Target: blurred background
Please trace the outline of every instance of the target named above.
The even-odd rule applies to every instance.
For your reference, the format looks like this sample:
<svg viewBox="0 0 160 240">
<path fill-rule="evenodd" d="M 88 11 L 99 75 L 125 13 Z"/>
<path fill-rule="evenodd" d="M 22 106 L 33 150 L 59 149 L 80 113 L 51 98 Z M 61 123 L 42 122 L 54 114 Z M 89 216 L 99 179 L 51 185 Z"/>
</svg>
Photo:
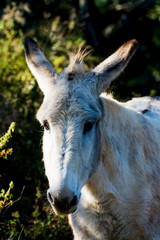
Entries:
<svg viewBox="0 0 160 240">
<path fill-rule="evenodd" d="M 24 37 L 28 35 L 37 41 L 56 70 L 61 72 L 63 68 L 67 66 L 70 54 L 76 50 L 79 44 L 83 46 L 89 45 L 93 51 L 85 58 L 85 68 L 87 72 L 112 53 L 122 44 L 126 41 L 134 38 L 138 40 L 139 44 L 139 48 L 126 69 L 121 75 L 111 86 L 110 91 L 114 97 L 121 101 L 125 101 L 132 98 L 146 95 L 155 96 L 160 95 L 160 0 L 152 0 L 75 0 L 4 0 L 0 2 L 0 239 L 23 240 L 35 239 L 39 240 L 72 239 L 72 234 L 65 217 L 61 216 L 55 217 L 51 211 L 46 199 L 46 192 L 48 185 L 44 172 L 41 150 L 41 139 L 43 131 L 39 124 L 35 119 L 36 112 L 42 101 L 42 95 L 33 76 L 31 74 L 26 64 L 24 55 L 23 42 Z"/>
</svg>

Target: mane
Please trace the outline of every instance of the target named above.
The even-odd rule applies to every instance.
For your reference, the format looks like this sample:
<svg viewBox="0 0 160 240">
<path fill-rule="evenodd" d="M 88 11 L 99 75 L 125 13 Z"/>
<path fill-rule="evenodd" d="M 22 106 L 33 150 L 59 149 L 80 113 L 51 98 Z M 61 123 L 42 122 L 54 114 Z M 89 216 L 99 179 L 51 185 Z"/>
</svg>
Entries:
<svg viewBox="0 0 160 240">
<path fill-rule="evenodd" d="M 75 57 L 76 63 L 80 63 L 83 62 L 84 58 L 91 52 L 91 50 L 89 46 L 86 46 L 83 50 L 81 44 L 78 48 L 78 49 L 77 53 L 73 55 L 73 53 L 70 58 L 71 59 L 73 57 Z"/>
<path fill-rule="evenodd" d="M 83 75 L 85 71 L 84 69 L 83 62 L 84 58 L 89 54 L 91 50 L 88 46 L 83 49 L 82 50 L 82 46 L 79 46 L 78 49 L 77 53 L 75 54 L 72 53 L 70 56 L 70 62 L 68 66 L 65 70 L 65 74 L 66 72 L 68 76 L 68 80 L 73 80 L 76 76 L 76 75 L 80 76 L 78 75 Z"/>
</svg>

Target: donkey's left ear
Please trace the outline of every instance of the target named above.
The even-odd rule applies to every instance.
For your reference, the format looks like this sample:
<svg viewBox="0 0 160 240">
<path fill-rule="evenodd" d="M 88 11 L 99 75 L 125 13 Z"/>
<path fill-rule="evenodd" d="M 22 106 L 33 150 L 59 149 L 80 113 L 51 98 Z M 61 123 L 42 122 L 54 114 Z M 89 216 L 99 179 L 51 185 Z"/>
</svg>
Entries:
<svg viewBox="0 0 160 240">
<path fill-rule="evenodd" d="M 27 36 L 24 40 L 24 44 L 26 60 L 29 67 L 32 73 L 35 77 L 36 78 L 40 88 L 44 94 L 45 95 L 46 95 L 53 89 L 54 85 L 54 81 L 56 73 L 52 65 L 51 64 L 46 58 L 44 54 L 38 45 L 32 38 L 28 37 Z"/>
<path fill-rule="evenodd" d="M 96 75 L 97 79 L 97 88 L 98 94 L 100 94 L 104 91 L 106 91 L 110 84 L 124 69 L 127 65 L 129 61 L 135 52 L 138 46 L 138 42 L 134 39 L 123 44 L 118 50 L 92 70 L 92 74 L 93 73 Z"/>
</svg>

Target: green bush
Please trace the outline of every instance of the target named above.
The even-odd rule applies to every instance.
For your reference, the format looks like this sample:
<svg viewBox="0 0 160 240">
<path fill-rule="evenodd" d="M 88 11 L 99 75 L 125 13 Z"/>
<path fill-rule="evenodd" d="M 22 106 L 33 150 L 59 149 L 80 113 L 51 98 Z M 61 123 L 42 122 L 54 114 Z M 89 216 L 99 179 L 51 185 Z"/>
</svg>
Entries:
<svg viewBox="0 0 160 240">
<path fill-rule="evenodd" d="M 16 219 L 14 218 L 7 219 L 7 215 L 6 212 L 8 208 L 12 206 L 13 202 L 12 198 L 13 196 L 11 192 L 14 186 L 13 181 L 12 180 L 9 184 L 9 188 L 5 191 L 5 189 L 0 189 L 0 232 L 4 238 L 9 234 L 10 236 L 13 235 L 15 229 L 16 223 Z M 13 149 L 11 148 L 7 148 L 7 144 L 12 136 L 12 132 L 14 132 L 15 128 L 15 123 L 12 123 L 9 128 L 7 132 L 1 137 L 0 138 L 0 164 L 2 160 L 3 159 L 7 160 L 9 155 L 13 152 Z M 2 178 L 2 173 L 1 176 Z M 8 233 L 7 235 L 5 234 Z"/>
</svg>

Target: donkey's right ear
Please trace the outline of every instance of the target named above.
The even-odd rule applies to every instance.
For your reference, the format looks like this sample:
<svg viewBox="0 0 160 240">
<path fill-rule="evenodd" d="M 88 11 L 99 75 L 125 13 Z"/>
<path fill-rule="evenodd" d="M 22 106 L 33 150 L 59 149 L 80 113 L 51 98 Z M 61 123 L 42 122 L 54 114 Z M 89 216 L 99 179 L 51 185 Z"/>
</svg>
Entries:
<svg viewBox="0 0 160 240">
<path fill-rule="evenodd" d="M 97 91 L 99 95 L 100 93 L 101 95 L 102 91 L 106 91 L 112 81 L 124 70 L 131 58 L 135 52 L 138 46 L 138 42 L 134 39 L 123 44 L 118 50 L 105 60 L 96 67 L 91 71 L 97 78 Z"/>
<path fill-rule="evenodd" d="M 45 95 L 49 93 L 52 89 L 54 85 L 55 71 L 52 65 L 47 60 L 44 54 L 38 45 L 32 38 L 28 37 L 26 37 L 23 42 L 25 50 L 25 54 L 27 63 L 32 73 L 35 77 L 36 78 L 40 88 L 44 94 Z"/>
</svg>

